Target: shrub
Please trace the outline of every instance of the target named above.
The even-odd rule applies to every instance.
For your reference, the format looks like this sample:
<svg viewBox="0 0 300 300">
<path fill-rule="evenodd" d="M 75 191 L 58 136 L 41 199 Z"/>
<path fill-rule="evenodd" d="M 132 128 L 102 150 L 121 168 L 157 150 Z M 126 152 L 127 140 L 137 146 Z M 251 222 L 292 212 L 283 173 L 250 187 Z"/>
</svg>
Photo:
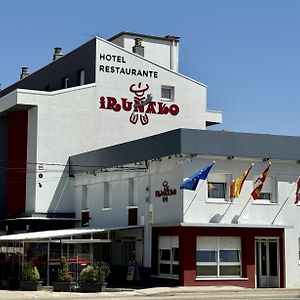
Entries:
<svg viewBox="0 0 300 300">
<path fill-rule="evenodd" d="M 86 266 L 80 273 L 79 277 L 81 281 L 90 282 L 97 282 L 97 273 L 94 267 L 95 266 L 90 265 L 88 266 Z"/>
<path fill-rule="evenodd" d="M 100 261 L 101 262 L 96 262 L 92 265 L 90 265 L 84 268 L 80 273 L 79 277 L 81 281 L 90 282 L 98 282 L 102 283 L 106 282 L 106 280 L 110 272 L 110 268 L 106 262 Z"/>
<path fill-rule="evenodd" d="M 37 281 L 40 279 L 40 275 L 38 270 L 36 266 L 35 266 L 30 262 L 25 262 L 22 267 L 22 279 L 25 281 Z"/>
<path fill-rule="evenodd" d="M 73 279 L 71 274 L 69 274 L 69 269 L 68 264 L 65 257 L 63 257 L 65 256 L 61 257 L 60 267 L 58 269 L 58 281 L 61 282 L 72 282 Z"/>
<path fill-rule="evenodd" d="M 110 273 L 110 269 L 107 263 L 103 261 L 99 261 L 101 262 L 95 262 L 94 265 L 95 270 L 96 268 L 97 277 L 97 281 L 101 282 L 102 283 L 106 282 L 107 278 Z"/>
</svg>

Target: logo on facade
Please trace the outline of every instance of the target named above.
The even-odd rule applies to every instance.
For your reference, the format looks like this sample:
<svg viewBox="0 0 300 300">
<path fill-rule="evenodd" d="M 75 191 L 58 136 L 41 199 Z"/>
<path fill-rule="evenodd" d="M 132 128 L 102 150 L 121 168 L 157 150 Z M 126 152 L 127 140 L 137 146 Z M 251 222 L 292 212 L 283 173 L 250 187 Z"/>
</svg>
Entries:
<svg viewBox="0 0 300 300">
<path fill-rule="evenodd" d="M 116 112 L 124 111 L 131 112 L 129 119 L 130 122 L 135 125 L 139 122 L 143 125 L 147 125 L 149 122 L 149 115 L 151 114 L 176 116 L 179 112 L 179 107 L 175 104 L 168 104 L 166 103 L 153 101 L 153 97 L 151 93 L 149 93 L 149 84 L 142 85 L 140 81 L 138 84 L 130 84 L 129 90 L 133 95 L 133 101 L 130 101 L 126 98 L 122 98 L 119 100 L 113 97 L 108 96 L 106 97 L 101 95 L 99 103 L 100 104 L 99 109 L 105 109 L 112 110 Z"/>
<path fill-rule="evenodd" d="M 176 195 L 176 189 L 170 189 L 169 186 L 168 182 L 165 179 L 162 184 L 163 188 L 162 190 L 158 190 L 155 192 L 155 196 L 159 198 L 162 197 L 162 202 L 168 202 L 168 196 L 171 196 Z"/>
</svg>

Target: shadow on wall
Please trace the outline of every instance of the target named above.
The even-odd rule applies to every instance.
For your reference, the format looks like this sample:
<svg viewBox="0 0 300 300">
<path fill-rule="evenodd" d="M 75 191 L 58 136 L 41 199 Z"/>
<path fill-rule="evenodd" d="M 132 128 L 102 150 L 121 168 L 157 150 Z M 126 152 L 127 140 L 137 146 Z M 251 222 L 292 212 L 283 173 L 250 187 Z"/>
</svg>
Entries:
<svg viewBox="0 0 300 300">
<path fill-rule="evenodd" d="M 75 215 L 75 192 L 74 187 L 73 178 L 69 176 L 69 160 L 65 163 L 65 167 L 61 174 L 61 176 L 50 204 L 48 210 L 48 214 L 71 214 Z"/>
</svg>

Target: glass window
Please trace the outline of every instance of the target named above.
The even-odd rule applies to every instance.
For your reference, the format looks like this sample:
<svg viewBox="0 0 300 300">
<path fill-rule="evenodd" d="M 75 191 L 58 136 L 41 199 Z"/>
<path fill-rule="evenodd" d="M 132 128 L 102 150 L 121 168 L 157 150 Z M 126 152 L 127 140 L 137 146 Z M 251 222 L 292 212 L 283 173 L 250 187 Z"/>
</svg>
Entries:
<svg viewBox="0 0 300 300">
<path fill-rule="evenodd" d="M 170 254 L 170 249 L 161 249 L 160 252 L 160 260 L 167 260 L 169 261 L 171 257 Z"/>
<path fill-rule="evenodd" d="M 217 252 L 214 250 L 198 250 L 197 253 L 197 262 L 216 262 L 217 260 Z"/>
<path fill-rule="evenodd" d="M 104 182 L 104 208 L 110 208 L 111 206 L 111 201 L 110 196 L 111 198 L 110 191 L 110 184 L 108 182 Z"/>
<path fill-rule="evenodd" d="M 159 239 L 159 260 L 158 264 L 159 268 L 159 275 L 163 277 L 178 279 L 179 269 L 179 253 L 178 240 L 178 236 L 160 236 Z"/>
<path fill-rule="evenodd" d="M 196 262 L 196 272 L 197 276 L 202 277 L 241 277 L 240 245 L 240 237 L 197 237 Z"/>
<path fill-rule="evenodd" d="M 220 262 L 240 262 L 239 251 L 240 250 L 220 250 Z"/>
<path fill-rule="evenodd" d="M 63 89 L 66 88 L 70 87 L 69 86 L 69 77 L 67 76 L 63 78 L 61 84 Z"/>
<path fill-rule="evenodd" d="M 226 198 L 226 183 L 224 182 L 208 182 L 208 198 L 222 198 L 222 199 Z"/>
<path fill-rule="evenodd" d="M 77 71 L 77 85 L 84 85 L 85 83 L 85 70 L 83 69 L 79 69 L 81 70 Z"/>
<path fill-rule="evenodd" d="M 161 99 L 164 101 L 173 101 L 174 99 L 174 87 L 168 86 L 162 86 L 161 89 Z"/>
</svg>

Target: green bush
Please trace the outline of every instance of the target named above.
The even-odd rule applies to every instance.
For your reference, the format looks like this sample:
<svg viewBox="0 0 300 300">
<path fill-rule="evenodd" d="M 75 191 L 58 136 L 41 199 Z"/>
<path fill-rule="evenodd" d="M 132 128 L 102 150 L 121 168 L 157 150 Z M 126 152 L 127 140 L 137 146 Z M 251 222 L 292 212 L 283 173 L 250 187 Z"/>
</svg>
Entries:
<svg viewBox="0 0 300 300">
<path fill-rule="evenodd" d="M 60 263 L 60 267 L 58 269 L 58 281 L 61 282 L 72 282 L 73 280 L 72 275 L 69 273 L 69 269 L 68 264 L 65 257 L 63 256 L 62 255 Z"/>
<path fill-rule="evenodd" d="M 32 264 L 32 262 L 25 262 L 22 267 L 22 279 L 25 281 L 37 281 L 40 279 L 40 275 L 38 270 L 37 267 Z"/>
<path fill-rule="evenodd" d="M 96 271 L 97 275 L 97 281 L 102 282 L 100 283 L 105 283 L 109 274 L 110 274 L 110 269 L 107 263 L 103 261 L 99 261 L 101 262 L 96 262 L 94 263 L 94 267 Z"/>
<path fill-rule="evenodd" d="M 80 273 L 79 277 L 81 281 L 90 282 L 97 282 L 97 276 L 96 271 L 94 267 L 95 266 L 90 265 L 88 266 L 86 266 Z"/>
<path fill-rule="evenodd" d="M 100 261 L 101 262 L 96 262 L 92 265 L 90 265 L 84 268 L 80 273 L 79 277 L 81 281 L 90 282 L 98 282 L 102 283 L 106 282 L 106 280 L 110 272 L 110 268 L 106 262 Z"/>
</svg>

